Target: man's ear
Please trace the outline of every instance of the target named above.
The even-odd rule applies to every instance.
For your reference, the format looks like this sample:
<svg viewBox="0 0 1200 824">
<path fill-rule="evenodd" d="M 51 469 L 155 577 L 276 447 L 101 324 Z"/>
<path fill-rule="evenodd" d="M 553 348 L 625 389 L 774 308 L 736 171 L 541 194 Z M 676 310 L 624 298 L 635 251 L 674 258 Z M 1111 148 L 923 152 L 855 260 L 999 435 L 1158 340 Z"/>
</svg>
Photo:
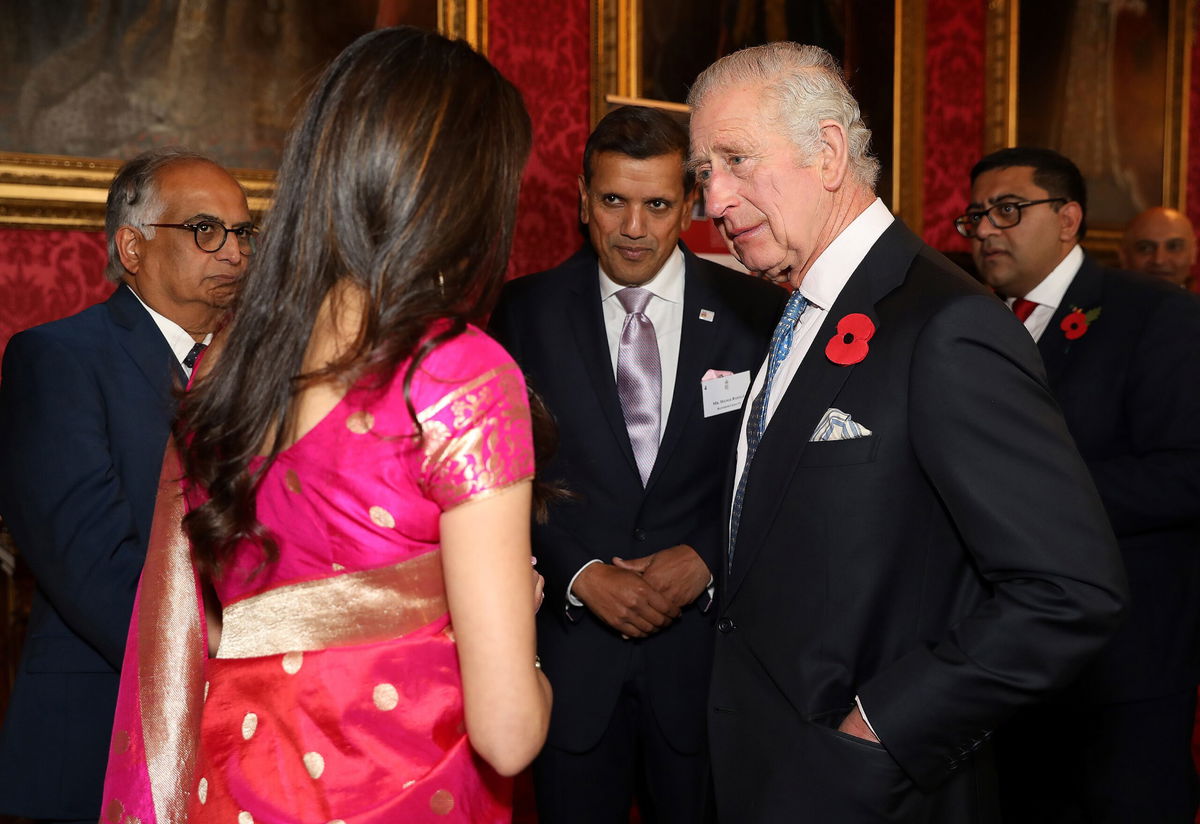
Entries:
<svg viewBox="0 0 1200 824">
<path fill-rule="evenodd" d="M 690 226 L 698 194 L 698 189 L 694 186 L 692 191 L 684 196 L 680 221 L 680 232 L 686 231 Z"/>
<path fill-rule="evenodd" d="M 586 183 L 583 176 L 579 175 L 577 179 L 580 199 L 579 212 L 579 219 L 584 224 L 588 224 L 590 216 L 588 192 Z"/>
<path fill-rule="evenodd" d="M 125 269 L 132 273 L 137 273 L 140 267 L 140 254 L 145 239 L 138 230 L 127 225 L 119 228 L 115 234 L 117 252 L 121 262 Z"/>
<path fill-rule="evenodd" d="M 841 124 L 833 120 L 821 120 L 819 123 L 822 147 L 819 152 L 818 165 L 823 186 L 828 191 L 832 192 L 840 189 L 845 179 L 849 163 L 849 150 L 847 136 Z"/>
<path fill-rule="evenodd" d="M 1060 207 L 1058 214 L 1060 226 L 1060 233 L 1059 238 L 1061 242 L 1067 242 L 1077 240 L 1078 232 L 1083 219 L 1082 207 L 1078 202 L 1070 201 Z"/>
</svg>

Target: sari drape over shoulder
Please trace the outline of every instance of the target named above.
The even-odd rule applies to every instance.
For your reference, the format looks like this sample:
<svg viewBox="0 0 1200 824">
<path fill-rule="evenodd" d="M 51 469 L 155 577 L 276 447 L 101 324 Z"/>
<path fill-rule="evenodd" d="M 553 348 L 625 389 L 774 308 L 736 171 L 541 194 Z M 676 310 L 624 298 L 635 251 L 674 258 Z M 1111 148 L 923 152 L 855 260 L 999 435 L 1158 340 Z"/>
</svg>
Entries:
<svg viewBox="0 0 1200 824">
<path fill-rule="evenodd" d="M 184 511 L 177 457 L 167 452 L 151 544 L 128 643 L 104 798 L 103 821 L 153 824 L 188 821 L 271 822 L 498 822 L 511 820 L 511 782 L 496 775 L 471 749 L 465 733 L 461 678 L 442 576 L 438 518 L 444 510 L 493 493 L 532 476 L 533 452 L 524 379 L 506 352 L 471 326 L 465 333 L 437 347 L 418 368 L 408 392 L 422 431 L 418 437 L 404 396 L 404 366 L 382 387 L 362 379 L 319 424 L 277 457 L 262 477 L 256 501 L 258 520 L 271 530 L 280 548 L 279 562 L 264 567 L 258 546 L 241 546 L 215 588 L 223 609 L 223 631 L 217 656 L 208 658 L 198 583 L 178 521 Z M 199 505 L 203 491 L 188 490 L 186 504 Z"/>
</svg>

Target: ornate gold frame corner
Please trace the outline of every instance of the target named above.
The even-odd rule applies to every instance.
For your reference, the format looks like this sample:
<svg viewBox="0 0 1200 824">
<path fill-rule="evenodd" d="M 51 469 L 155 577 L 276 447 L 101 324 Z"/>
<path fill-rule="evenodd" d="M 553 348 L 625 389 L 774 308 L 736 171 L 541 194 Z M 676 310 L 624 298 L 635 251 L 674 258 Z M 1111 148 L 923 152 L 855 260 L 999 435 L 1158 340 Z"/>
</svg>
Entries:
<svg viewBox="0 0 1200 824">
<path fill-rule="evenodd" d="M 123 161 L 112 159 L 18 153 L 0 151 L 0 228 L 98 230 L 104 226 L 104 208 L 108 186 Z M 487 54 L 487 0 L 439 0 L 438 15 L 439 31 L 448 36 L 464 39 L 481 54 Z M 274 171 L 258 169 L 230 169 L 246 191 L 251 212 L 258 218 L 268 210 L 274 191 Z"/>
</svg>

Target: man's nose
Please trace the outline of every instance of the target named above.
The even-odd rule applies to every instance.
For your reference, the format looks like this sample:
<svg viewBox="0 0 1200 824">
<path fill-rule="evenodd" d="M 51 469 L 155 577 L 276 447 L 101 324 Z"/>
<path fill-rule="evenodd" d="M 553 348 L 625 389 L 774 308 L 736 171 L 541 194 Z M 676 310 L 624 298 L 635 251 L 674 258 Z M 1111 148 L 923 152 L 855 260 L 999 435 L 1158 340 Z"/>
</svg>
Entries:
<svg viewBox="0 0 1200 824">
<path fill-rule="evenodd" d="M 1170 253 L 1165 244 L 1158 244 L 1154 250 L 1153 259 L 1156 264 L 1165 264 L 1170 262 L 1171 257 Z"/>
<path fill-rule="evenodd" d="M 621 232 L 625 237 L 637 239 L 645 236 L 646 232 L 645 227 L 645 216 L 642 209 L 637 206 L 631 206 L 624 211 L 621 228 Z"/>
<path fill-rule="evenodd" d="M 213 255 L 223 261 L 229 262 L 233 265 L 241 265 L 247 257 L 240 247 L 240 243 L 234 232 L 231 231 L 227 233 L 222 246 Z"/>
<path fill-rule="evenodd" d="M 731 177 L 716 169 L 710 171 L 708 178 L 705 182 L 703 191 L 706 215 L 710 218 L 718 219 L 723 218 L 727 210 L 737 204 L 736 188 Z"/>
<path fill-rule="evenodd" d="M 974 237 L 981 241 L 989 237 L 1000 233 L 1002 231 L 994 226 L 990 219 L 990 215 L 984 215 L 974 227 Z"/>
</svg>

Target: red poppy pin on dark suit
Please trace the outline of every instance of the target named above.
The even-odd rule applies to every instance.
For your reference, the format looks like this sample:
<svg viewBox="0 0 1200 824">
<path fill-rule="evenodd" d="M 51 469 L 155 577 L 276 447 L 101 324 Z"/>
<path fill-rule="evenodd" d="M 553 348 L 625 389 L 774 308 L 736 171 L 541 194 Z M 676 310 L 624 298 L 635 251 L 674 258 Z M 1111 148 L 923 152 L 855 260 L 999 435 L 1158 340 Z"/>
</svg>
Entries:
<svg viewBox="0 0 1200 824">
<path fill-rule="evenodd" d="M 1073 311 L 1064 317 L 1060 325 L 1066 340 L 1075 340 L 1082 337 L 1087 332 L 1090 325 L 1100 316 L 1101 308 L 1096 307 L 1086 311 L 1074 306 Z"/>
<path fill-rule="evenodd" d="M 844 366 L 855 364 L 861 361 L 867 356 L 869 349 L 868 342 L 875 332 L 875 327 L 872 321 L 867 315 L 860 313 L 852 313 L 839 320 L 836 333 L 826 345 L 825 354 L 832 362 Z"/>
</svg>

